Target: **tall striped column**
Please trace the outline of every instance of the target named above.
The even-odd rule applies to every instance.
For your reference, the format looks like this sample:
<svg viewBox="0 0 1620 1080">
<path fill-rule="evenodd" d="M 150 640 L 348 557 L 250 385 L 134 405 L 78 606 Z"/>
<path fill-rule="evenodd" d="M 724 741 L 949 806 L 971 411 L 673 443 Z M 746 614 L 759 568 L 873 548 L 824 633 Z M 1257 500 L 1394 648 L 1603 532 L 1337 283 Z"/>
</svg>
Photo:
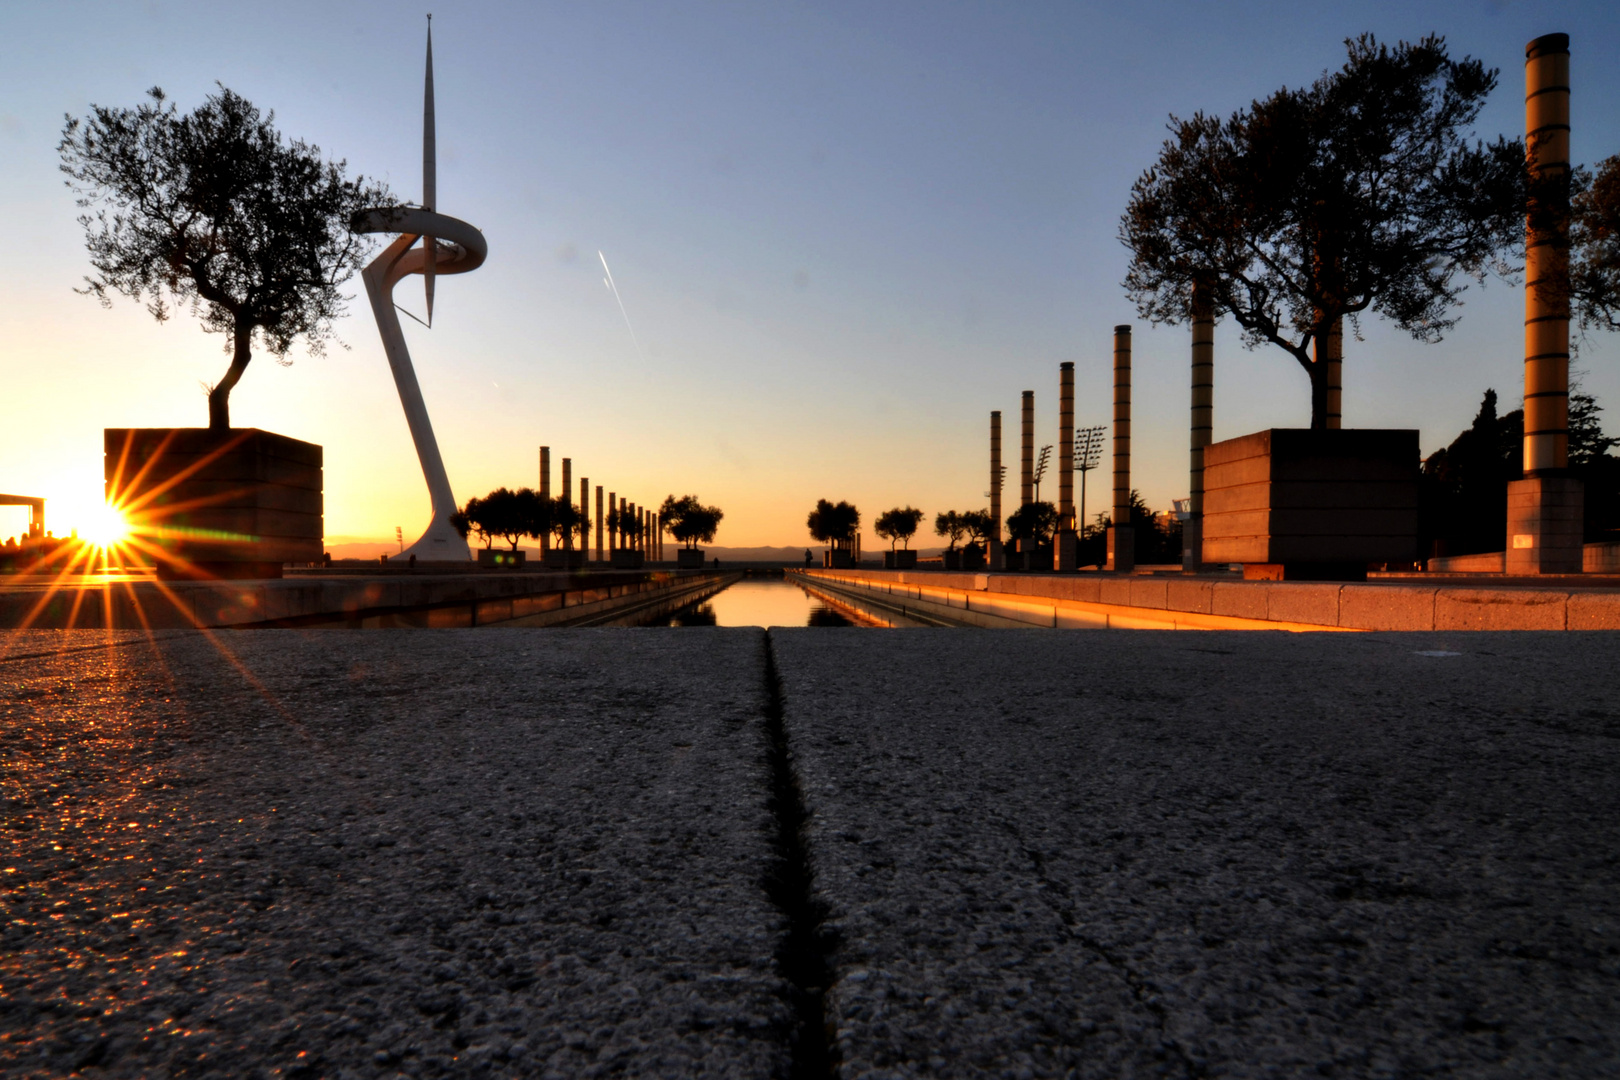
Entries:
<svg viewBox="0 0 1620 1080">
<path fill-rule="evenodd" d="M 560 498 L 566 503 L 571 502 L 571 459 L 564 457 L 561 464 L 561 477 Z M 564 533 L 562 544 L 564 550 L 572 550 L 572 532 Z"/>
<path fill-rule="evenodd" d="M 1054 540 L 1054 569 L 1062 573 L 1078 569 L 1078 542 L 1073 494 L 1074 454 L 1074 366 L 1072 362 L 1061 362 L 1060 367 L 1058 461 L 1059 469 L 1058 532 Z"/>
<path fill-rule="evenodd" d="M 551 495 L 551 469 L 550 450 L 549 446 L 540 446 L 539 451 L 539 488 L 541 496 L 548 501 Z M 550 537 L 547 533 L 540 538 L 540 545 L 542 553 L 549 550 Z"/>
<path fill-rule="evenodd" d="M 1527 158 L 1532 179 L 1532 196 L 1526 231 L 1524 470 L 1529 477 L 1560 471 L 1567 467 L 1569 333 L 1568 264 L 1570 90 L 1568 35 L 1553 34 L 1534 39 L 1526 48 L 1526 130 Z"/>
<path fill-rule="evenodd" d="M 1189 517 L 1183 524 L 1183 570 L 1195 571 L 1202 566 L 1202 522 L 1204 498 L 1204 452 L 1212 439 L 1214 358 L 1214 315 L 1208 285 L 1195 284 L 1192 295 L 1191 393 L 1189 484 Z"/>
<path fill-rule="evenodd" d="M 1526 46 L 1526 142 L 1531 191 L 1526 224 L 1524 433 L 1523 459 L 1525 478 L 1508 486 L 1507 573 L 1581 573 L 1583 489 L 1567 472 L 1568 459 L 1570 112 L 1570 59 L 1568 34 L 1549 34 L 1535 39 Z"/>
<path fill-rule="evenodd" d="M 582 519 L 582 523 L 579 533 L 579 539 L 582 556 L 582 560 L 588 561 L 590 548 L 589 519 L 589 479 L 582 477 L 580 483 L 580 494 L 579 509 Z"/>
<path fill-rule="evenodd" d="M 1107 569 L 1126 573 L 1134 567 L 1134 533 L 1130 524 L 1131 388 L 1132 330 L 1129 324 L 1115 326 L 1114 341 L 1113 480 L 1113 524 L 1108 533 Z"/>
<path fill-rule="evenodd" d="M 595 536 L 596 562 L 601 563 L 604 558 L 603 487 L 599 484 L 595 489 Z"/>
<path fill-rule="evenodd" d="M 1002 413 L 998 410 L 990 412 L 990 466 L 989 509 L 991 520 L 991 533 L 987 558 L 990 570 L 1004 569 L 1004 556 L 1002 544 L 1002 501 L 1001 497 L 1003 481 L 1002 450 Z"/>
<path fill-rule="evenodd" d="M 1025 390 L 1021 396 L 1021 461 L 1020 484 L 1020 508 L 1029 505 L 1033 500 L 1034 440 L 1034 390 Z"/>
<path fill-rule="evenodd" d="M 1326 386 L 1326 404 L 1325 427 L 1330 430 L 1339 430 L 1342 426 L 1342 369 L 1343 347 L 1343 317 L 1333 320 L 1328 331 L 1319 342 L 1318 355 L 1324 366 Z"/>
</svg>

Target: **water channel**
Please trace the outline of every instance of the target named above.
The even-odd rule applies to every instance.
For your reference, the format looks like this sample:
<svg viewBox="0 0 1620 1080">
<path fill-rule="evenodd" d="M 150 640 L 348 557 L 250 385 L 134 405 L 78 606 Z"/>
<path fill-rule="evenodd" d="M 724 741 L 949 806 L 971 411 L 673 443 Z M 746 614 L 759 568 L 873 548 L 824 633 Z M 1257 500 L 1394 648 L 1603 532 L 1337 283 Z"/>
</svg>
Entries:
<svg viewBox="0 0 1620 1080">
<path fill-rule="evenodd" d="M 712 595 L 644 624 L 650 626 L 674 627 L 715 626 L 725 627 L 772 626 L 849 627 L 873 624 L 861 619 L 852 609 L 836 607 L 819 597 L 813 596 L 797 584 L 777 578 L 745 578 Z"/>
</svg>

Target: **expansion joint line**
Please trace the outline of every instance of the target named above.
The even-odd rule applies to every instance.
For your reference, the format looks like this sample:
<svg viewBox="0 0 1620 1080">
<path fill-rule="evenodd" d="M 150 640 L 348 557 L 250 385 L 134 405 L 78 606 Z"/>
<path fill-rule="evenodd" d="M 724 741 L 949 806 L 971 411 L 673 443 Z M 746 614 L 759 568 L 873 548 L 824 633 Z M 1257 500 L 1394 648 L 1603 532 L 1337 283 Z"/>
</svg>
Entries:
<svg viewBox="0 0 1620 1080">
<path fill-rule="evenodd" d="M 824 933 L 825 906 L 816 899 L 805 830 L 808 817 L 799 780 L 793 769 L 785 724 L 783 692 L 770 631 L 763 634 L 766 754 L 770 786 L 767 805 L 772 820 L 771 859 L 763 883 L 767 895 L 787 924 L 776 951 L 777 969 L 790 985 L 789 998 L 797 1019 L 790 1039 L 792 1080 L 828 1080 L 839 1075 L 825 1000 L 831 977 L 830 944 Z"/>
</svg>

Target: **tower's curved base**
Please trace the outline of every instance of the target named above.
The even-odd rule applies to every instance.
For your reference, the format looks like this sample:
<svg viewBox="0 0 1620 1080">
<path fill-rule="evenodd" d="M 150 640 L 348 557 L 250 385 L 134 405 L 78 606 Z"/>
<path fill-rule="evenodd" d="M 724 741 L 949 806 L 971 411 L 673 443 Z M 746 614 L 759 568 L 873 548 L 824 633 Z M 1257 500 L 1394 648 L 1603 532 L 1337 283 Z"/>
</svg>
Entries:
<svg viewBox="0 0 1620 1080">
<path fill-rule="evenodd" d="M 470 548 L 467 542 L 448 521 L 434 520 L 420 538 L 397 555 L 390 557 L 390 562 L 408 562 L 413 555 L 420 561 L 471 561 L 472 557 Z"/>
</svg>

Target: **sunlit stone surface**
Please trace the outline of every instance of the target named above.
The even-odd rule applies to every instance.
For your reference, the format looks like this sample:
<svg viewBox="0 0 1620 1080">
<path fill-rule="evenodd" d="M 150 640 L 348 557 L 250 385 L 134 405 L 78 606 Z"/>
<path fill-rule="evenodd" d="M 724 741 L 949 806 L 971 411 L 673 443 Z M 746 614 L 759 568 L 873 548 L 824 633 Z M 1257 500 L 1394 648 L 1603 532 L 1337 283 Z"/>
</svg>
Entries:
<svg viewBox="0 0 1620 1080">
<path fill-rule="evenodd" d="M 160 653 L 143 643 L 0 663 L 6 827 L 0 841 L 6 908 L 0 962 L 0 1074 L 52 1076 L 98 1065 L 106 1076 L 587 1075 L 617 1071 L 653 1075 L 769 1076 L 785 1058 L 787 1017 L 771 958 L 778 922 L 759 884 L 768 855 L 761 735 L 761 633 L 262 631 L 167 639 Z M 14 654 L 99 640 L 102 635 L 44 633 L 6 640 Z"/>
<path fill-rule="evenodd" d="M 1301 635 L 1238 633 L 772 630 L 789 756 L 810 815 L 804 838 L 824 923 L 801 938 L 824 945 L 839 1076 L 1616 1076 L 1620 1068 L 1620 690 L 1611 638 L 1600 634 Z M 776 966 L 788 924 L 765 889 L 775 870 L 764 631 L 708 629 L 168 632 L 154 648 L 139 635 L 45 632 L 7 637 L 0 667 L 1 863 L 0 1074 L 26 1076 L 774 1076 L 792 1068 L 795 997 Z"/>
<path fill-rule="evenodd" d="M 900 633 L 794 630 L 772 634 L 785 688 L 786 726 L 811 817 L 809 847 L 838 944 L 831 1014 L 850 1075 L 1216 1076 L 1620 1076 L 1620 710 L 1613 638 L 1597 634 L 1332 635 L 913 631 Z"/>
</svg>

